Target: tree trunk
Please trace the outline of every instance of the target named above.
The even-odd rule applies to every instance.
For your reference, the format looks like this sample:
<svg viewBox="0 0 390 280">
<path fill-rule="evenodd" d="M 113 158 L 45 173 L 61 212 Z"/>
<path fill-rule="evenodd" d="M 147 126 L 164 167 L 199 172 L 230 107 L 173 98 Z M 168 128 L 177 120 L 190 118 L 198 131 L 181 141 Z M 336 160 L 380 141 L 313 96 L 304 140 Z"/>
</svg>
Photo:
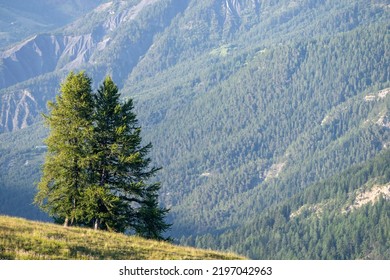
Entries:
<svg viewBox="0 0 390 280">
<path fill-rule="evenodd" d="M 99 219 L 95 219 L 94 228 L 94 230 L 98 230 L 99 228 Z"/>
<path fill-rule="evenodd" d="M 69 225 L 69 221 L 68 217 L 66 217 L 63 225 L 64 227 L 68 227 Z"/>
</svg>

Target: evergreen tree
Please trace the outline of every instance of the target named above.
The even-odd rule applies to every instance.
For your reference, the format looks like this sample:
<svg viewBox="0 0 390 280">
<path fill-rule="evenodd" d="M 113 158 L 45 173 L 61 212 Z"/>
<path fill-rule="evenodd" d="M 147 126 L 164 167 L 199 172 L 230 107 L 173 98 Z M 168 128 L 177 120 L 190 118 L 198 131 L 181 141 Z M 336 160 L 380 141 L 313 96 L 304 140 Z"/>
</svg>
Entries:
<svg viewBox="0 0 390 280">
<path fill-rule="evenodd" d="M 49 102 L 50 113 L 44 116 L 51 131 L 46 141 L 48 148 L 48 154 L 44 165 L 42 178 L 34 201 L 58 221 L 63 221 L 65 225 L 85 225 L 92 226 L 96 229 L 105 229 L 122 232 L 129 231 L 147 238 L 164 239 L 163 234 L 170 226 L 163 221 L 168 210 L 158 206 L 158 197 L 159 183 L 148 184 L 147 182 L 160 168 L 149 167 L 151 160 L 147 156 L 152 144 L 142 145 L 141 130 L 133 110 L 133 103 L 131 99 L 121 102 L 117 87 L 108 76 L 96 93 L 92 94 L 91 81 L 84 73 L 76 74 L 71 73 L 61 88 L 62 93 L 55 102 Z"/>
<path fill-rule="evenodd" d="M 170 227 L 165 223 L 164 218 L 167 210 L 159 207 L 157 201 L 158 184 L 149 185 L 145 182 L 157 172 L 159 168 L 148 168 L 151 160 L 146 156 L 152 147 L 150 143 L 144 146 L 141 145 L 142 139 L 140 135 L 141 131 L 136 116 L 133 112 L 133 103 L 131 99 L 121 103 L 117 87 L 108 76 L 95 95 L 95 134 L 94 153 L 97 157 L 94 167 L 96 179 L 96 186 L 108 191 L 107 195 L 114 195 L 117 199 L 108 199 L 113 203 L 103 203 L 102 199 L 100 206 L 95 204 L 96 214 L 104 215 L 104 219 L 95 218 L 95 227 L 107 227 L 121 232 L 126 229 L 135 230 L 137 234 L 149 238 L 162 239 L 162 233 Z M 140 228 L 140 224 L 145 225 Z"/>
<path fill-rule="evenodd" d="M 166 239 L 163 237 L 162 233 L 169 229 L 171 225 L 164 222 L 165 216 L 169 210 L 159 207 L 158 202 L 158 191 L 160 188 L 160 184 L 154 184 L 149 187 L 147 191 L 142 205 L 138 211 L 137 223 L 135 227 L 136 233 L 144 237 L 149 239 L 166 240 L 170 240 L 170 238 Z"/>
<path fill-rule="evenodd" d="M 93 138 L 93 125 L 92 121 L 93 111 L 93 102 L 91 86 L 91 80 L 84 72 L 78 74 L 70 73 L 66 80 L 61 86 L 61 95 L 57 96 L 56 102 L 48 102 L 50 114 L 44 115 L 46 122 L 50 129 L 50 134 L 46 140 L 48 151 L 43 168 L 43 174 L 38 185 L 38 192 L 35 198 L 35 202 L 58 221 L 63 221 L 65 226 L 72 225 L 82 218 L 81 202 L 84 190 L 86 186 L 88 175 L 86 171 L 91 155 L 91 148 L 89 144 Z"/>
</svg>

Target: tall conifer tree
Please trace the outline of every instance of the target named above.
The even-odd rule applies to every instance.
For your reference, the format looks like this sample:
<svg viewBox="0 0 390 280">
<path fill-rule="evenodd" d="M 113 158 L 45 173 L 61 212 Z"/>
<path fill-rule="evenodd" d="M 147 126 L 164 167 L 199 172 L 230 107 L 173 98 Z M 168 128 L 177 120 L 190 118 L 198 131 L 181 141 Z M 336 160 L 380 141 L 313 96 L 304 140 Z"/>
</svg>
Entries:
<svg viewBox="0 0 390 280">
<path fill-rule="evenodd" d="M 106 226 L 122 232 L 126 229 L 135 230 L 139 235 L 156 239 L 162 239 L 162 233 L 170 227 L 164 221 L 167 210 L 159 207 L 157 201 L 157 193 L 159 189 L 159 184 L 147 184 L 146 181 L 154 175 L 159 168 L 149 167 L 151 160 L 147 156 L 151 148 L 151 143 L 142 146 L 141 130 L 133 110 L 133 103 L 131 99 L 121 102 L 117 87 L 109 76 L 107 77 L 95 96 L 95 149 L 94 153 L 98 159 L 95 165 L 97 185 L 118 198 L 115 202 L 95 209 L 100 209 L 100 213 L 107 213 L 105 221 L 101 220 L 94 226 Z M 139 224 L 146 225 L 140 228 Z M 148 231 L 154 233 L 149 235 Z M 114 199 L 107 199 L 113 202 Z"/>
<path fill-rule="evenodd" d="M 107 77 L 96 93 L 92 94 L 91 81 L 84 73 L 76 74 L 71 73 L 61 88 L 62 93 L 55 102 L 49 102 L 50 113 L 44 117 L 50 128 L 50 134 L 46 141 L 48 146 L 48 154 L 44 165 L 42 177 L 35 200 L 40 206 L 56 219 L 63 220 L 65 225 L 88 225 L 98 229 L 106 229 L 123 232 L 128 230 L 147 238 L 164 239 L 163 234 L 170 226 L 164 220 L 168 210 L 158 206 L 159 183 L 146 183 L 160 168 L 149 167 L 151 160 L 147 157 L 152 144 L 142 145 L 141 130 L 133 110 L 133 103 L 131 99 L 121 102 L 117 87 L 109 76 Z"/>
<path fill-rule="evenodd" d="M 91 148 L 89 144 L 93 138 L 93 126 L 92 119 L 94 107 L 91 85 L 91 80 L 84 72 L 78 74 L 70 73 L 61 87 L 61 95 L 57 96 L 56 102 L 48 102 L 49 111 L 49 115 L 44 115 L 46 123 L 50 129 L 50 133 L 46 141 L 48 147 L 48 151 L 43 169 L 43 175 L 38 185 L 38 192 L 35 198 L 35 202 L 56 219 L 63 221 L 65 226 L 75 224 L 77 220 L 82 219 L 82 215 L 81 203 L 84 190 L 86 188 L 88 175 L 86 169 L 90 161 L 91 153 Z"/>
</svg>

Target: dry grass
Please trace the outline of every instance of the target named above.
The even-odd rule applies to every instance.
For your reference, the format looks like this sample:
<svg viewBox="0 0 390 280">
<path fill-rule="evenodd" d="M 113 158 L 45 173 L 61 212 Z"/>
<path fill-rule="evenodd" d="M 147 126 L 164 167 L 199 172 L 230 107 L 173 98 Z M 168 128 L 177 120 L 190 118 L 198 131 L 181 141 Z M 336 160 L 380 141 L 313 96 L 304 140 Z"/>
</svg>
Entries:
<svg viewBox="0 0 390 280">
<path fill-rule="evenodd" d="M 55 224 L 35 222 L 19 218 L 0 216 L 0 259 L 48 259 L 52 260 L 57 259 L 74 259 L 97 260 L 107 259 L 120 260 L 193 260 L 220 259 L 243 259 L 243 257 L 228 253 L 222 253 L 209 250 L 203 250 L 186 247 L 176 246 L 165 242 L 161 242 L 146 240 L 141 238 L 122 234 L 99 231 L 83 228 L 65 228 Z"/>
</svg>

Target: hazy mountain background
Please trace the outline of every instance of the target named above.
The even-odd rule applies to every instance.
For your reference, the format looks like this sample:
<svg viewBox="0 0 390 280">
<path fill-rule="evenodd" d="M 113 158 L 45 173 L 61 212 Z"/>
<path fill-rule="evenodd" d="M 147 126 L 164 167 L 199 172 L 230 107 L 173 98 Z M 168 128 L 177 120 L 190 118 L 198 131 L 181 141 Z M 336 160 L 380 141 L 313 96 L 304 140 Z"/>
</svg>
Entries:
<svg viewBox="0 0 390 280">
<path fill-rule="evenodd" d="M 254 258 L 385 258 L 390 259 L 390 209 L 389 119 L 390 85 L 389 52 L 390 2 L 385 0 L 368 1 L 304 0 L 291 1 L 251 0 L 212 0 L 56 1 L 50 0 L 24 6 L 20 0 L 7 4 L 0 1 L 1 20 L 0 91 L 0 213 L 36 219 L 48 219 L 31 204 L 45 151 L 43 140 L 47 134 L 40 113 L 46 111 L 46 102 L 58 94 L 59 83 L 70 71 L 86 70 L 97 86 L 106 75 L 111 75 L 125 97 L 134 99 L 145 142 L 151 141 L 154 146 L 152 153 L 153 162 L 163 168 L 156 179 L 162 182 L 161 202 L 172 209 L 168 218 L 174 225 L 170 233 L 181 244 L 232 251 Z"/>
<path fill-rule="evenodd" d="M 57 0 L 31 0 L 27 1 L 23 0 L 0 0 L 0 48 L 4 49 L 8 46 L 35 34 L 44 32 L 48 32 L 61 27 L 75 20 L 79 17 L 85 14 L 102 3 L 107 2 L 103 0 L 69 0 L 65 1 Z"/>
</svg>

